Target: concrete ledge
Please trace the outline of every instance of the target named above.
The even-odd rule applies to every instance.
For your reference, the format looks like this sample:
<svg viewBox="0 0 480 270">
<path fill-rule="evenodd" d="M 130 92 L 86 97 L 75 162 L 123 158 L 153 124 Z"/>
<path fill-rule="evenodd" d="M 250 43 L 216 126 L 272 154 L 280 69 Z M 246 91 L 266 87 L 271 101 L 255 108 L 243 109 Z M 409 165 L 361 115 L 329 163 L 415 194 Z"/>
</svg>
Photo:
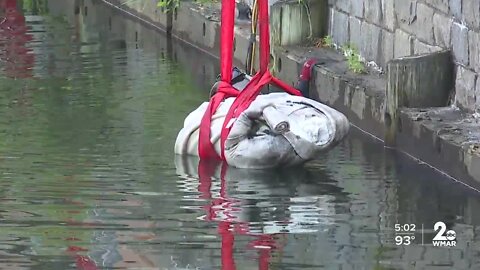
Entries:
<svg viewBox="0 0 480 270">
<path fill-rule="evenodd" d="M 404 107 L 411 108 L 444 107 L 449 103 L 449 97 L 454 86 L 453 71 L 453 64 L 450 51 L 446 50 L 433 53 L 424 54 L 394 59 L 387 64 L 387 77 L 385 119 L 385 144 L 389 146 L 396 146 L 396 134 L 398 133 L 399 119 L 399 109 Z"/>
<path fill-rule="evenodd" d="M 385 135 L 384 115 L 385 109 L 386 75 L 373 72 L 367 75 L 357 75 L 348 70 L 345 58 L 334 50 L 294 46 L 273 48 L 273 66 L 274 74 L 288 83 L 296 82 L 301 67 L 306 58 L 317 57 L 321 63 L 315 67 L 311 88 L 311 97 L 333 107 L 345 114 L 354 126 L 382 141 Z M 480 163 L 479 152 L 480 138 L 471 138 L 471 133 L 480 134 L 480 128 L 476 128 L 476 121 L 468 125 L 473 119 L 454 109 L 446 108 L 440 109 L 402 109 L 400 113 L 401 131 L 398 135 L 398 149 L 431 165 L 473 187 L 480 188 L 480 166 L 475 166 Z M 172 36 L 218 59 L 220 35 L 218 5 L 203 6 L 190 2 L 183 2 L 172 20 Z M 166 15 L 154 11 L 149 17 L 140 7 L 120 5 L 118 0 L 103 0 L 150 25 L 165 32 L 166 26 Z M 245 66 L 246 55 L 250 28 L 249 24 L 237 24 L 235 31 L 235 64 L 242 68 Z"/>
<path fill-rule="evenodd" d="M 400 111 L 400 127 L 397 136 L 397 142 L 398 148 L 419 159 L 427 162 L 434 167 L 443 169 L 442 171 L 470 186 L 478 189 L 480 178 L 480 120 L 468 115 L 456 108 L 446 107 L 442 108 L 414 109 L 405 108 Z"/>
</svg>

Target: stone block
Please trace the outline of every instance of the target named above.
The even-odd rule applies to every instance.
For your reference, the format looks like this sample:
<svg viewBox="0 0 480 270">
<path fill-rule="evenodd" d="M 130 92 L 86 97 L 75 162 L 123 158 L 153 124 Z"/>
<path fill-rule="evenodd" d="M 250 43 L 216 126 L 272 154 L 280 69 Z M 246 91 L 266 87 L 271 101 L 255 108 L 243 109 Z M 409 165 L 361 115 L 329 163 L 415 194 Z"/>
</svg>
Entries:
<svg viewBox="0 0 480 270">
<path fill-rule="evenodd" d="M 458 249 L 451 248 L 450 251 L 450 259 L 451 261 L 456 263 L 462 261 L 464 255 L 462 250 Z M 467 269 L 463 267 L 458 267 L 460 268 L 453 268 L 456 269 Z M 458 264 L 459 266 L 462 264 Z"/>
<path fill-rule="evenodd" d="M 436 248 L 438 249 L 432 248 L 427 248 L 426 250 L 425 248 L 425 252 L 423 255 L 423 260 L 430 262 L 432 263 L 430 264 L 446 264 L 446 265 L 450 264 L 450 258 L 449 254 L 450 252 L 448 248 L 442 249 Z"/>
<path fill-rule="evenodd" d="M 326 12 L 326 1 L 317 1 L 309 6 L 316 11 L 314 14 L 308 15 L 306 10 L 302 4 L 295 2 L 282 3 L 278 2 L 271 7 L 270 15 L 271 19 L 272 38 L 273 44 L 282 46 L 287 45 L 292 45 L 301 43 L 306 40 L 310 33 L 315 36 L 323 36 L 322 29 L 326 28 L 327 20 L 323 20 L 326 16 L 321 16 L 322 13 Z"/>
<path fill-rule="evenodd" d="M 315 86 L 318 97 L 318 100 L 320 100 L 326 104 L 329 105 L 335 104 L 340 97 L 339 89 L 335 86 L 340 84 L 334 82 L 339 79 L 332 74 L 332 73 L 324 69 L 318 69 L 315 76 Z"/>
<path fill-rule="evenodd" d="M 447 48 L 450 46 L 451 42 L 451 29 L 453 21 L 453 19 L 444 15 L 437 13 L 435 13 L 433 19 L 435 43 L 435 44 L 442 47 Z"/>
<path fill-rule="evenodd" d="M 437 46 L 433 46 L 422 42 L 417 39 L 415 39 L 414 42 L 414 54 L 426 54 L 435 52 L 443 50 L 442 49 L 442 48 Z"/>
<path fill-rule="evenodd" d="M 452 25 L 451 35 L 452 35 L 451 39 L 453 51 L 454 60 L 459 63 L 467 67 L 469 63 L 469 52 L 468 33 L 468 29 L 465 25 L 455 22 Z"/>
<path fill-rule="evenodd" d="M 405 56 L 409 56 L 413 54 L 413 37 L 409 34 L 403 30 L 397 29 L 395 32 L 394 58 L 404 57 Z"/>
<path fill-rule="evenodd" d="M 382 42 L 383 60 L 382 58 L 379 64 L 384 67 L 387 65 L 384 65 L 394 58 L 394 51 L 395 45 L 394 43 L 395 39 L 395 34 L 385 30 L 382 30 Z"/>
<path fill-rule="evenodd" d="M 351 3 L 350 12 L 352 16 L 355 16 L 359 18 L 363 18 L 364 16 L 364 12 L 365 0 L 356 0 L 354 1 L 350 1 Z"/>
<path fill-rule="evenodd" d="M 449 0 L 425 0 L 426 3 L 447 14 L 448 14 L 449 10 Z M 457 0 L 455 0 L 459 2 L 461 1 Z"/>
<path fill-rule="evenodd" d="M 475 98 L 475 110 L 476 110 L 480 109 L 480 80 L 477 79 L 477 82 L 475 88 L 475 94 L 474 92 Z M 480 252 L 480 248 L 477 250 Z M 478 246 L 480 247 L 480 245 Z"/>
<path fill-rule="evenodd" d="M 453 265 L 452 269 L 461 270 L 473 269 L 475 268 L 470 268 L 470 265 L 466 260 L 462 259 L 458 259 L 456 260 L 452 259 L 453 263 Z"/>
<path fill-rule="evenodd" d="M 350 3 L 353 1 L 347 0 L 336 0 L 335 3 L 336 8 L 347 13 L 351 12 L 350 11 Z"/>
<path fill-rule="evenodd" d="M 450 14 L 451 14 L 455 17 L 460 20 L 462 17 L 462 0 L 449 0 L 449 6 Z"/>
<path fill-rule="evenodd" d="M 383 1 L 381 0 L 367 0 L 369 1 L 365 1 L 365 20 L 371 23 L 375 23 L 376 24 L 381 25 L 383 21 Z"/>
<path fill-rule="evenodd" d="M 406 262 L 414 262 L 419 261 L 423 259 L 423 255 L 425 251 L 425 249 L 423 246 L 417 245 L 411 245 L 404 249 L 405 252 L 402 257 L 402 260 Z"/>
<path fill-rule="evenodd" d="M 349 42 L 349 16 L 344 13 L 331 9 L 331 13 L 332 17 L 333 25 L 330 25 L 330 34 L 336 44 L 341 45 L 345 44 Z"/>
<path fill-rule="evenodd" d="M 430 44 L 434 44 L 433 17 L 434 13 L 434 9 L 422 3 L 417 3 L 417 18 L 413 26 L 413 32 L 417 37 L 421 39 L 425 42 Z"/>
<path fill-rule="evenodd" d="M 385 144 L 394 146 L 397 142 L 397 136 L 401 128 L 399 120 L 399 108 L 424 108 L 444 106 L 447 104 L 449 94 L 452 89 L 453 81 L 453 72 L 452 68 L 451 55 L 449 51 L 444 51 L 435 53 L 417 56 L 407 57 L 393 60 L 388 63 L 387 72 L 387 80 L 385 110 Z"/>
<path fill-rule="evenodd" d="M 395 12 L 397 19 L 398 27 L 403 30 L 414 35 L 421 40 L 429 44 L 434 44 L 433 17 L 435 9 L 423 3 L 419 3 L 411 1 L 405 1 L 395 0 Z"/>
<path fill-rule="evenodd" d="M 462 10 L 463 18 L 466 22 L 468 26 L 478 29 L 479 28 L 480 20 L 480 1 L 472 0 L 462 0 Z"/>
<path fill-rule="evenodd" d="M 475 70 L 476 72 L 480 72 L 480 33 L 473 31 L 468 31 L 469 52 L 469 66 Z"/>
<path fill-rule="evenodd" d="M 368 61 L 374 61 L 378 63 L 381 57 L 382 53 L 381 53 L 379 44 L 381 43 L 381 33 L 382 29 L 375 25 L 370 23 L 364 22 L 361 27 L 362 39 L 360 50 L 362 56 Z"/>
<path fill-rule="evenodd" d="M 417 9 L 416 1 L 410 0 L 394 0 L 394 5 L 395 9 L 394 9 L 398 24 L 403 28 L 407 29 L 416 19 L 416 12 L 417 14 L 416 7 Z"/>
<path fill-rule="evenodd" d="M 329 20 L 328 15 L 328 4 L 327 0 L 316 0 L 310 1 L 308 3 L 310 10 L 314 10 L 316 12 L 310 12 L 310 17 L 312 28 L 312 33 L 314 37 L 324 37 L 327 33 L 328 26 Z M 307 15 L 306 9 L 304 14 Z M 308 21 L 308 15 L 307 17 L 307 23 Z M 308 26 L 308 30 L 310 30 Z"/>
<path fill-rule="evenodd" d="M 356 47 L 356 48 L 360 49 L 362 45 L 362 35 L 358 34 L 363 30 L 361 29 L 362 21 L 359 19 L 354 17 L 350 17 L 350 43 Z"/>
<path fill-rule="evenodd" d="M 461 66 L 457 66 L 457 71 L 455 85 L 456 94 L 455 95 L 456 105 L 467 110 L 472 111 L 475 109 L 475 89 L 477 77 L 475 73 Z"/>
<path fill-rule="evenodd" d="M 430 53 L 423 55 L 407 57 L 401 59 L 397 59 L 389 63 L 387 76 L 388 86 L 387 95 L 396 95 L 400 99 L 390 99 L 399 104 L 397 105 L 412 108 L 420 108 L 444 106 L 447 104 L 448 98 L 454 84 L 453 71 L 453 65 L 451 59 L 451 55 L 449 51 L 442 51 L 440 52 Z"/>
<path fill-rule="evenodd" d="M 383 13 L 384 17 L 384 24 L 388 30 L 392 31 L 393 32 L 396 27 L 395 5 L 395 2 L 392 0 L 386 0 L 383 5 L 384 11 Z"/>
</svg>

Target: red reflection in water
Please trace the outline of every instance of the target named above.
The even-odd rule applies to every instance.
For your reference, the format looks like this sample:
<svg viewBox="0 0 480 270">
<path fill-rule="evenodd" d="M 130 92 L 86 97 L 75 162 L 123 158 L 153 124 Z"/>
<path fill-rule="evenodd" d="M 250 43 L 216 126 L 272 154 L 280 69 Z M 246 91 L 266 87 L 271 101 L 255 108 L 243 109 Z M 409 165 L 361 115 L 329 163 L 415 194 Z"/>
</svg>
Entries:
<svg viewBox="0 0 480 270">
<path fill-rule="evenodd" d="M 17 0 L 0 0 L 0 62 L 4 68 L 5 75 L 14 78 L 26 78 L 34 76 L 32 72 L 35 60 L 32 50 L 26 47 L 26 44 L 33 39 L 32 35 L 27 33 L 27 30 L 25 18 L 21 12 L 17 8 Z"/>
<path fill-rule="evenodd" d="M 77 269 L 86 270 L 95 270 L 99 269 L 96 265 L 94 261 L 92 261 L 89 257 L 85 256 L 77 255 L 76 258 L 76 263 Z"/>
<path fill-rule="evenodd" d="M 94 260 L 93 260 L 88 256 L 82 255 L 78 253 L 88 252 L 88 249 L 83 247 L 73 245 L 68 242 L 78 242 L 83 240 L 75 236 L 71 236 L 64 239 L 67 242 L 68 246 L 66 249 L 66 253 L 73 257 L 75 261 L 76 269 L 85 270 L 97 270 L 99 269 L 96 264 Z M 74 215 L 81 212 L 80 210 L 76 211 L 67 211 L 68 215 L 65 221 L 68 226 L 76 226 L 93 227 L 98 226 L 98 224 L 89 222 L 77 221 L 74 220 Z M 73 199 L 65 199 L 66 203 L 80 207 L 84 206 L 84 203 L 72 200 Z"/>
<path fill-rule="evenodd" d="M 88 251 L 88 249 L 76 246 L 70 246 L 67 248 L 67 252 L 75 252 Z"/>
<path fill-rule="evenodd" d="M 75 262 L 76 266 L 77 269 L 86 270 L 95 270 L 99 269 L 94 261 L 87 256 L 81 255 L 77 253 L 82 252 L 88 251 L 88 249 L 76 246 L 69 246 L 66 251 L 69 254 L 75 258 Z"/>
<path fill-rule="evenodd" d="M 220 180 L 220 197 L 213 199 L 211 204 L 205 206 L 207 214 L 206 221 L 214 221 L 216 217 L 215 207 L 222 205 L 224 217 L 218 223 L 218 232 L 221 237 L 221 258 L 222 270 L 236 270 L 236 266 L 234 258 L 234 247 L 235 239 L 234 234 L 241 235 L 247 235 L 257 237 L 254 241 L 250 242 L 248 246 L 251 248 L 264 247 L 259 250 L 259 259 L 258 270 L 268 270 L 269 267 L 271 251 L 277 247 L 273 235 L 265 234 L 250 234 L 247 223 L 232 224 L 232 221 L 235 215 L 229 211 L 236 210 L 227 205 L 231 205 L 232 201 L 226 192 L 226 184 L 225 177 L 227 170 L 227 166 L 222 164 Z M 199 178 L 199 188 L 202 198 L 212 198 L 210 188 L 212 185 L 212 178 L 217 164 L 207 161 L 200 160 L 198 168 Z"/>
</svg>

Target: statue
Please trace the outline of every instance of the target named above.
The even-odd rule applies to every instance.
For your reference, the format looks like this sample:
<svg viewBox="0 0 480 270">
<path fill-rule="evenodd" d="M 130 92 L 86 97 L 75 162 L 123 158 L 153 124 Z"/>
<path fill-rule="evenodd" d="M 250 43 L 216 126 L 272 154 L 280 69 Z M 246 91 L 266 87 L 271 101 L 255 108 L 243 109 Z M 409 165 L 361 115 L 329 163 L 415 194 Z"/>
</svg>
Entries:
<svg viewBox="0 0 480 270">
<path fill-rule="evenodd" d="M 343 114 L 332 108 L 314 100 L 301 96 L 296 96 L 281 92 L 273 92 L 268 89 L 264 89 L 238 118 L 232 120 L 226 125 L 232 127 L 225 143 L 224 154 L 225 160 L 230 166 L 239 168 L 260 169 L 299 165 L 313 159 L 338 144 L 347 134 L 349 130 L 349 122 Z M 184 124 L 177 137 L 175 145 L 175 154 L 199 156 L 198 148 L 200 123 L 209 103 L 205 102 L 186 117 Z M 226 115 L 235 98 L 231 97 L 224 100 L 219 106 L 212 118 L 211 127 L 211 141 L 218 155 L 221 156 L 220 135 Z M 249 75 L 235 74 L 232 86 L 241 91 L 249 81 Z M 237 80 L 238 76 L 242 76 L 243 80 Z M 215 85 L 211 93 L 215 94 Z"/>
</svg>

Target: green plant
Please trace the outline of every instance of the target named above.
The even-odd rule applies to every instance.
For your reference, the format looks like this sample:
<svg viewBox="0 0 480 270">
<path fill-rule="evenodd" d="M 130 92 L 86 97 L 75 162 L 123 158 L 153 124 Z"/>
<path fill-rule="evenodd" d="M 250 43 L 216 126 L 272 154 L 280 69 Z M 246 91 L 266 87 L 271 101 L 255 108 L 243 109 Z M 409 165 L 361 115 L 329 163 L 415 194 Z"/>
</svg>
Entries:
<svg viewBox="0 0 480 270">
<path fill-rule="evenodd" d="M 48 12 L 48 1 L 44 0 L 22 0 L 24 1 L 20 1 L 19 5 L 21 6 L 24 11 L 30 15 L 46 15 Z"/>
<path fill-rule="evenodd" d="M 346 58 L 348 63 L 348 68 L 355 73 L 365 73 L 365 67 L 359 54 L 357 50 L 354 46 L 348 44 L 341 47 L 341 50 Z"/>
<path fill-rule="evenodd" d="M 180 3 L 180 0 L 159 0 L 157 3 L 157 7 L 164 8 L 164 12 L 167 12 L 171 10 L 169 9 L 173 9 L 173 10 L 179 7 Z"/>
<path fill-rule="evenodd" d="M 330 36 L 328 35 L 324 37 L 322 41 L 323 41 L 323 45 L 326 47 L 332 48 L 334 47 L 333 38 Z"/>
<path fill-rule="evenodd" d="M 168 11 L 174 10 L 179 7 L 182 0 L 157 0 L 157 7 L 162 8 L 163 8 L 163 12 L 170 12 Z M 131 4 L 142 3 L 143 0 L 123 0 L 121 4 Z M 201 4 L 205 4 L 217 2 L 220 0 L 193 0 L 196 2 Z"/>
<path fill-rule="evenodd" d="M 164 8 L 164 12 L 168 12 L 171 9 L 175 10 L 175 9 L 179 7 L 180 5 L 181 0 L 158 0 L 157 5 L 158 7 L 163 8 Z M 206 4 L 219 2 L 221 0 L 194 0 L 194 2 L 196 2 L 200 4 Z M 137 0 L 132 0 L 135 1 L 139 1 Z"/>
<path fill-rule="evenodd" d="M 164 8 L 164 12 L 167 12 L 171 10 L 174 10 L 180 6 L 180 4 L 181 0 L 158 0 L 157 5 L 158 7 L 163 8 Z M 194 2 L 201 4 L 206 4 L 218 2 L 220 0 L 194 0 Z M 129 0 L 132 1 L 140 1 L 138 0 Z"/>
</svg>

